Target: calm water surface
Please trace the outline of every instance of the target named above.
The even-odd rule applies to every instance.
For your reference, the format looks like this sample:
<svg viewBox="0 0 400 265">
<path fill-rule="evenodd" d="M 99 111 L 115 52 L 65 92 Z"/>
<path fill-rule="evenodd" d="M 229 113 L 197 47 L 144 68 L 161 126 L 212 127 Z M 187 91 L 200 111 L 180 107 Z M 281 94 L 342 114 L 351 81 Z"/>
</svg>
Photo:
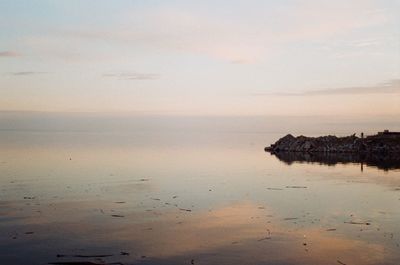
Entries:
<svg viewBox="0 0 400 265">
<path fill-rule="evenodd" d="M 14 129 L 0 131 L 0 264 L 67 264 L 71 262 L 92 262 L 96 264 L 351 264 L 400 264 L 400 173 L 398 169 L 386 170 L 364 165 L 363 172 L 358 163 L 328 165 L 322 162 L 293 161 L 288 163 L 264 152 L 263 148 L 280 137 L 281 133 L 247 132 L 236 130 L 205 131 L 159 130 L 135 131 L 114 130 L 105 132 Z"/>
</svg>

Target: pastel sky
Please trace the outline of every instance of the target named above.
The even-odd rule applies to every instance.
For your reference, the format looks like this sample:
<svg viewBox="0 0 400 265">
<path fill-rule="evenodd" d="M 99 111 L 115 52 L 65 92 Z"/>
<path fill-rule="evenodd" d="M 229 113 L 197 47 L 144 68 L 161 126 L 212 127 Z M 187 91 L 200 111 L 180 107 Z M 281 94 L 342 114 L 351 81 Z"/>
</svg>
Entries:
<svg viewBox="0 0 400 265">
<path fill-rule="evenodd" d="M 103 112 L 130 112 L 142 114 L 195 115 L 400 115 L 400 1 L 395 0 L 281 1 L 137 1 L 73 0 L 57 1 L 47 0 L 37 1 L 1 0 L 0 5 L 0 110 Z"/>
</svg>

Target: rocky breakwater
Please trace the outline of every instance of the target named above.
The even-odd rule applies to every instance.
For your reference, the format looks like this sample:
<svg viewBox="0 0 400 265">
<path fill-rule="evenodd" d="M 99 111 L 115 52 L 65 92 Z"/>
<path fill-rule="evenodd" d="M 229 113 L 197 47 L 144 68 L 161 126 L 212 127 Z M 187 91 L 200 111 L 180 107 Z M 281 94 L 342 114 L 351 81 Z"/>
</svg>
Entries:
<svg viewBox="0 0 400 265">
<path fill-rule="evenodd" d="M 287 152 L 330 153 L 366 153 L 387 154 L 400 155 L 400 132 L 390 132 L 386 130 L 383 132 L 379 132 L 378 134 L 365 137 L 358 137 L 354 134 L 350 136 L 343 137 L 331 136 L 311 137 L 301 136 L 295 137 L 289 134 L 280 139 L 270 146 L 265 148 L 264 150 L 272 153 Z"/>
</svg>

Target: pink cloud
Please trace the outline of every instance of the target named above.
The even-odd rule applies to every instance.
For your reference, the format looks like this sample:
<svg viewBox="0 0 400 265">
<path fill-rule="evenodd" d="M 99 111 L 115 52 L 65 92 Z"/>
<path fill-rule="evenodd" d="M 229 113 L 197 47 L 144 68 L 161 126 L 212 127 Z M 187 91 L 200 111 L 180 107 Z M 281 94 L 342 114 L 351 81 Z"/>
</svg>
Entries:
<svg viewBox="0 0 400 265">
<path fill-rule="evenodd" d="M 0 57 L 15 57 L 20 56 L 20 54 L 16 52 L 12 51 L 0 51 Z"/>
</svg>

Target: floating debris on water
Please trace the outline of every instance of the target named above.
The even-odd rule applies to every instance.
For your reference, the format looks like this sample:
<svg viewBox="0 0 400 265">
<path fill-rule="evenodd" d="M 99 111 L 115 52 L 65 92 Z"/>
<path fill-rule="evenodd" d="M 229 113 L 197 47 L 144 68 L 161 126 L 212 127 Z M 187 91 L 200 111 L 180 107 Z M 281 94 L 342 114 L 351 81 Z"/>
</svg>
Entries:
<svg viewBox="0 0 400 265">
<path fill-rule="evenodd" d="M 296 220 L 299 218 L 295 217 L 290 217 L 282 219 L 286 221 L 291 220 Z"/>
<path fill-rule="evenodd" d="M 114 256 L 113 254 L 103 254 L 89 255 L 75 254 L 71 255 L 63 254 L 58 254 L 55 256 L 59 258 L 62 257 L 70 257 L 87 258 L 102 258 Z"/>
<path fill-rule="evenodd" d="M 368 222 L 362 222 L 348 221 L 343 222 L 347 224 L 362 225 L 369 225 L 372 223 Z"/>
<path fill-rule="evenodd" d="M 96 263 L 88 261 L 66 261 L 62 262 L 50 262 L 47 264 L 58 265 L 122 265 L 124 264 L 120 262 L 106 263 Z"/>
</svg>

